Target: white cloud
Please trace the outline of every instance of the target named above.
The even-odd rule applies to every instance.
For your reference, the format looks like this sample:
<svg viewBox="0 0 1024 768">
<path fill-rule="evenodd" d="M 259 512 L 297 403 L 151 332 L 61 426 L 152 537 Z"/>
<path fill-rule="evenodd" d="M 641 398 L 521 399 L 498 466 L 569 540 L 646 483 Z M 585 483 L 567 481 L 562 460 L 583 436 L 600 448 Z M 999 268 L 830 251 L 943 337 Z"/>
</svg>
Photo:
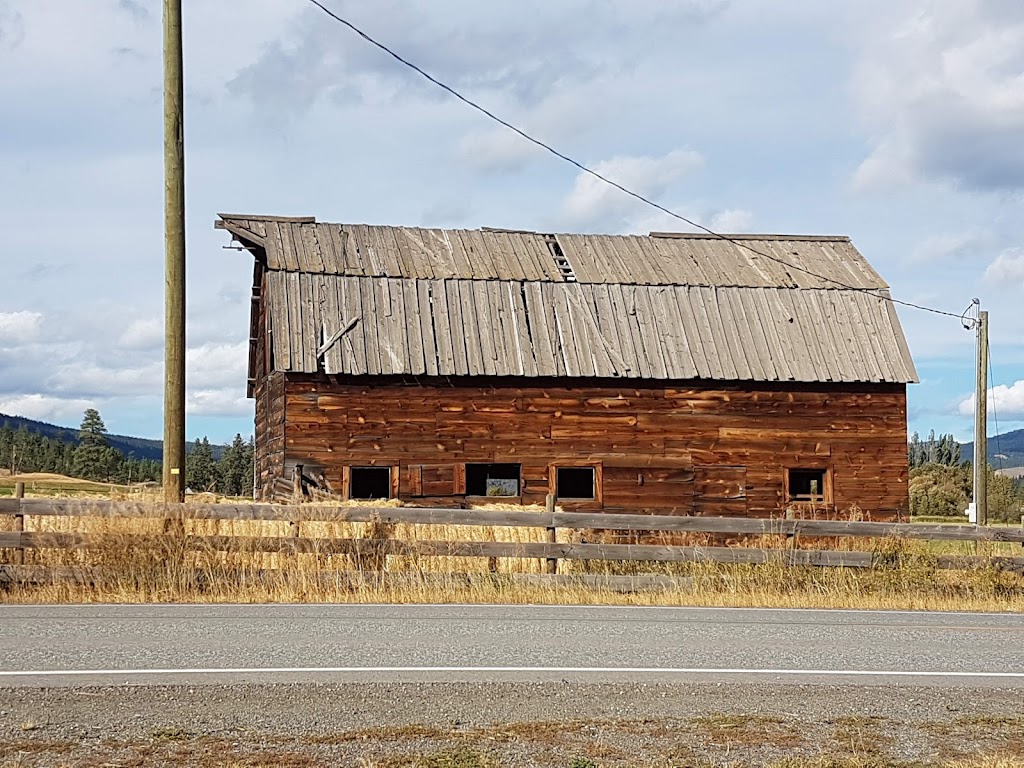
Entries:
<svg viewBox="0 0 1024 768">
<path fill-rule="evenodd" d="M 189 349 L 186 354 L 186 368 L 187 382 L 190 389 L 194 387 L 197 391 L 213 388 L 234 386 L 236 391 L 244 392 L 247 373 L 248 343 L 244 341 L 236 343 L 208 343 L 197 348 Z"/>
<path fill-rule="evenodd" d="M 163 361 L 152 361 L 140 364 L 135 359 L 123 358 L 123 366 L 102 364 L 93 360 L 81 360 L 61 365 L 46 381 L 47 390 L 56 393 L 72 393 L 94 397 L 102 397 L 155 394 L 162 391 Z"/>
<path fill-rule="evenodd" d="M 237 387 L 216 389 L 190 390 L 186 399 L 186 413 L 193 415 L 239 417 L 253 414 L 254 407 L 253 402 L 247 398 L 244 390 Z"/>
<path fill-rule="evenodd" d="M 532 159 L 538 156 L 542 150 L 522 137 L 503 127 L 492 131 L 472 133 L 466 136 L 459 142 L 456 152 L 458 159 L 476 170 L 486 173 L 507 172 L 521 169 Z"/>
<path fill-rule="evenodd" d="M 703 166 L 703 157 L 695 151 L 678 149 L 660 157 L 644 156 L 622 156 L 599 162 L 592 168 L 599 174 L 639 194 L 658 200 L 676 182 Z M 577 177 L 572 190 L 564 202 L 562 217 L 571 226 L 590 230 L 617 231 L 637 210 L 645 210 L 644 204 L 621 191 L 587 173 L 581 172 Z"/>
<path fill-rule="evenodd" d="M 957 259 L 966 259 L 977 255 L 978 251 L 988 247 L 992 239 L 990 234 L 981 230 L 972 230 L 964 232 L 939 234 L 929 236 L 918 245 L 911 254 L 910 261 L 916 263 L 934 263 Z"/>
<path fill-rule="evenodd" d="M 44 317 L 42 313 L 30 311 L 17 311 L 15 312 L 0 312 L 0 345 L 22 343 L 34 340 L 38 335 Z"/>
<path fill-rule="evenodd" d="M 1013 421 L 1024 419 L 1024 380 L 1019 380 L 1010 386 L 1000 385 L 991 388 L 988 393 L 987 410 L 989 414 L 996 414 L 1002 419 Z M 959 405 L 959 413 L 963 416 L 972 416 L 975 408 L 975 396 L 973 395 L 961 401 Z"/>
<path fill-rule="evenodd" d="M 877 26 L 870 30 L 852 83 L 866 123 L 876 133 L 875 147 L 856 171 L 854 183 L 863 188 L 918 180 L 942 180 L 973 189 L 1024 189 L 1024 71 L 1024 4 L 994 0 L 932 0 L 921 10 L 908 11 L 905 3 L 877 9 Z"/>
<path fill-rule="evenodd" d="M 1017 286 L 1024 286 L 1024 248 L 1013 248 L 1002 251 L 986 269 L 984 275 L 985 281 L 998 285 L 1013 284 Z"/>
<path fill-rule="evenodd" d="M 58 395 L 71 394 L 96 398 L 159 395 L 163 390 L 163 361 L 159 347 L 143 355 L 120 352 L 100 352 L 90 347 L 84 347 L 73 356 L 61 359 L 60 364 L 38 384 L 42 393 Z M 232 343 L 208 343 L 186 350 L 186 383 L 189 392 L 232 386 L 244 394 L 246 375 L 248 346 L 247 342 Z"/>
<path fill-rule="evenodd" d="M 612 118 L 607 92 L 609 78 L 603 78 L 590 83 L 576 84 L 562 84 L 541 103 L 509 109 L 509 116 L 515 115 L 514 122 L 528 134 L 550 144 L 563 147 L 577 145 L 585 137 Z M 542 148 L 524 138 L 505 126 L 496 126 L 488 128 L 476 128 L 459 139 L 454 151 L 454 158 L 461 164 L 479 173 L 492 174 L 520 171 L 537 158 L 541 158 L 553 168 L 556 161 Z M 452 116 L 461 116 L 458 110 Z M 471 125 L 480 125 L 474 120 Z"/>
<path fill-rule="evenodd" d="M 709 228 L 716 232 L 723 233 L 739 233 L 746 232 L 749 228 L 753 217 L 750 211 L 739 209 L 727 209 L 714 214 L 711 217 L 708 224 Z"/>
<path fill-rule="evenodd" d="M 450 0 L 416 3 L 381 0 L 373 3 L 349 4 L 345 17 L 445 83 L 478 97 L 481 92 L 526 105 L 537 105 L 565 84 L 589 83 L 610 71 L 631 68 L 649 48 L 660 43 L 680 45 L 680 39 L 692 39 L 728 5 L 728 0 L 677 0 L 669 5 L 658 0 L 635 0 L 627 5 L 589 0 L 523 0 L 514 4 L 472 3 Z M 319 100 L 382 102 L 398 98 L 431 99 L 441 95 L 438 90 L 372 46 L 353 39 L 351 32 L 314 9 L 299 14 L 282 24 L 283 35 L 267 44 L 251 64 L 242 68 L 228 84 L 229 92 L 271 109 L 299 113 L 313 108 Z"/>
<path fill-rule="evenodd" d="M 94 400 L 78 398 L 64 398 L 35 394 L 25 394 L 0 399 L 0 413 L 50 422 L 72 422 L 77 418 L 88 408 L 97 407 Z"/>
<path fill-rule="evenodd" d="M 11 7 L 9 3 L 4 0 L 0 0 L 0 51 L 6 50 L 13 50 L 20 45 L 24 37 L 24 19 L 18 11 Z"/>
<path fill-rule="evenodd" d="M 158 317 L 132 321 L 122 334 L 118 342 L 119 347 L 135 350 L 148 349 L 163 346 L 164 338 L 163 322 Z"/>
<path fill-rule="evenodd" d="M 748 231 L 753 220 L 753 213 L 742 209 L 702 210 L 693 204 L 679 203 L 669 203 L 666 207 L 697 223 L 702 224 L 719 233 L 739 233 Z M 700 228 L 692 227 L 679 219 L 654 209 L 645 207 L 633 216 L 629 217 L 619 229 L 618 233 L 646 235 L 652 232 L 700 232 Z"/>
</svg>

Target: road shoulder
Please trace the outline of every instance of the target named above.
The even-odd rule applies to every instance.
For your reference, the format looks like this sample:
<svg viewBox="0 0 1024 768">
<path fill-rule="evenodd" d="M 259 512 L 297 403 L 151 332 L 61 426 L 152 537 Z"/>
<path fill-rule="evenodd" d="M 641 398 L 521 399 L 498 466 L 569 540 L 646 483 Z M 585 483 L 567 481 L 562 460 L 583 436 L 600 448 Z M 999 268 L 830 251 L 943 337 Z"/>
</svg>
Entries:
<svg viewBox="0 0 1024 768">
<path fill-rule="evenodd" d="M 228 754 L 246 755 L 244 764 L 310 766 L 339 764 L 398 765 L 401 755 L 449 755 L 451 765 L 663 765 L 686 760 L 762 764 L 782 757 L 859 756 L 896 764 L 909 761 L 938 763 L 985 753 L 1024 758 L 1024 702 L 1017 688 L 942 688 L 896 685 L 886 688 L 850 685 L 766 685 L 703 683 L 682 684 L 492 683 L 442 683 L 71 688 L 0 688 L 0 754 L 17 756 L 19 767 L 74 761 L 151 764 L 216 765 Z"/>
</svg>

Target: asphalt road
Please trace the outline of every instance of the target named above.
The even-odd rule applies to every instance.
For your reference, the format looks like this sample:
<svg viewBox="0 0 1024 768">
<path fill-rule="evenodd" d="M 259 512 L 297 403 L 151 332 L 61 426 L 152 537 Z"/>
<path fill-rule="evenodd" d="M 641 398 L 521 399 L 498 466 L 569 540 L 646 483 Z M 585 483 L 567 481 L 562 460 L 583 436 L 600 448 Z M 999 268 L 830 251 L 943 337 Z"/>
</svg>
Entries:
<svg viewBox="0 0 1024 768">
<path fill-rule="evenodd" d="M 1024 617 L 1013 615 L 840 611 L 603 607 L 273 605 L 173 606 L 0 606 L 0 686 L 173 685 L 271 683 L 585 682 L 590 683 L 794 683 L 804 685 L 900 685 L 987 688 L 1024 687 Z"/>
</svg>

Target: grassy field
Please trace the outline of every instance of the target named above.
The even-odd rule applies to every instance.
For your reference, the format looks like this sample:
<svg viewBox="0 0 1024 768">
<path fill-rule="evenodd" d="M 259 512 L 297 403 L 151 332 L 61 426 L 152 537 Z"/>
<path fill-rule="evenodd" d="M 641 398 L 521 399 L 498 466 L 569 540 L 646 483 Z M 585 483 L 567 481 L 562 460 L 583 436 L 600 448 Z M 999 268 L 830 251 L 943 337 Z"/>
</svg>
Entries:
<svg viewBox="0 0 1024 768">
<path fill-rule="evenodd" d="M 50 473 L 26 473 L 14 475 L 0 475 L 0 496 L 13 496 L 16 482 L 24 482 L 27 497 L 59 497 L 114 498 L 143 492 L 143 486 L 137 486 L 133 489 L 126 486 L 108 483 L 102 483 Z"/>
</svg>

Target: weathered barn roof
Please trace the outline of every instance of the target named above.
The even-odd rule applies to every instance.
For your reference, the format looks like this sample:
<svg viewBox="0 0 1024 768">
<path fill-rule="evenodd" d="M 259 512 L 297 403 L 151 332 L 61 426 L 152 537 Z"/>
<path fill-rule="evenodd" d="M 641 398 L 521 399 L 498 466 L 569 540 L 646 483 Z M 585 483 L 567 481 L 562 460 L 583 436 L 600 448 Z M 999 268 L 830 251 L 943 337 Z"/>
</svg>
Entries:
<svg viewBox="0 0 1024 768">
<path fill-rule="evenodd" d="M 836 282 L 856 288 L 884 288 L 888 287 L 846 237 L 760 235 L 729 235 L 732 240 L 749 241 L 758 250 L 815 274 L 789 268 L 726 240 L 702 234 L 654 233 L 650 236 L 554 235 L 502 230 L 453 230 L 319 223 L 310 218 L 262 218 L 222 215 L 220 225 L 232 234 L 263 247 L 270 270 L 341 275 L 429 279 L 467 279 L 565 282 L 568 275 L 558 263 L 559 257 L 567 261 L 576 282 L 617 284 L 815 288 L 836 288 Z"/>
<path fill-rule="evenodd" d="M 312 373 L 382 375 L 616 377 L 657 380 L 698 379 L 776 382 L 912 382 L 918 378 L 885 284 L 845 237 L 730 236 L 813 274 L 785 266 L 718 237 L 674 234 L 648 236 L 548 235 L 527 232 L 450 230 L 317 223 L 313 220 L 223 215 L 217 224 L 253 250 L 266 268 L 266 293 L 274 370 Z"/>
</svg>

